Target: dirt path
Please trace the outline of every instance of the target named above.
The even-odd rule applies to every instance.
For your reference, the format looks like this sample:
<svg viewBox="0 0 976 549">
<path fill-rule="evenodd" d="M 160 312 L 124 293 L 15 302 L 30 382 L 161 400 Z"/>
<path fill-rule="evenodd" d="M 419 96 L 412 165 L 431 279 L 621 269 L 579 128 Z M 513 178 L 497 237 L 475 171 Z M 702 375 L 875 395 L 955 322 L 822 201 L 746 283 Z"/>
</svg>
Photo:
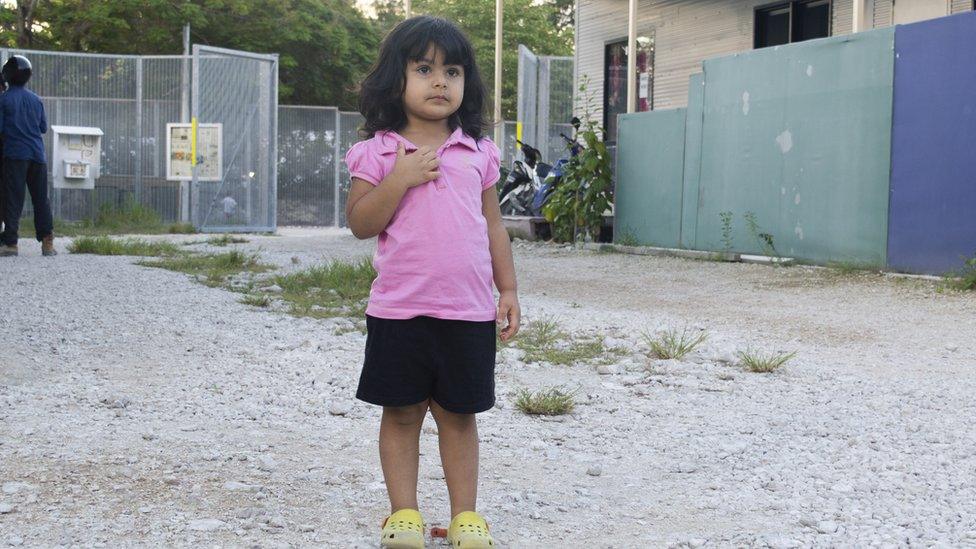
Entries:
<svg viewBox="0 0 976 549">
<path fill-rule="evenodd" d="M 482 472 L 481 504 L 502 547 L 810 546 L 976 544 L 976 435 L 971 427 L 976 419 L 976 296 L 938 293 L 930 283 L 798 268 L 785 269 L 575 251 L 520 243 L 515 252 L 526 319 L 554 319 L 574 334 L 599 334 L 626 351 L 600 374 L 593 365 L 559 366 L 522 363 L 517 352 L 501 352 L 497 371 L 499 407 L 481 416 Z M 291 546 L 372 547 L 387 505 L 375 444 L 378 409 L 352 400 L 365 338 L 344 321 L 300 319 L 239 304 L 239 295 L 194 283 L 182 274 L 136 266 L 131 258 L 62 255 L 50 261 L 25 240 L 20 258 L 0 260 L 0 544 L 31 546 Z M 243 245 L 286 270 L 332 259 L 370 255 L 373 246 L 339 231 L 293 229 Z M 548 420 L 525 416 L 511 405 L 515 389 L 556 385 L 574 388 L 579 405 L 573 415 Z M 640 333 L 670 326 L 706 329 L 709 341 L 685 361 L 649 361 Z M 432 421 L 422 437 L 421 506 L 427 521 L 443 524 L 449 518 Z M 751 374 L 728 362 L 746 348 L 798 352 L 786 369 L 770 375 Z"/>
</svg>

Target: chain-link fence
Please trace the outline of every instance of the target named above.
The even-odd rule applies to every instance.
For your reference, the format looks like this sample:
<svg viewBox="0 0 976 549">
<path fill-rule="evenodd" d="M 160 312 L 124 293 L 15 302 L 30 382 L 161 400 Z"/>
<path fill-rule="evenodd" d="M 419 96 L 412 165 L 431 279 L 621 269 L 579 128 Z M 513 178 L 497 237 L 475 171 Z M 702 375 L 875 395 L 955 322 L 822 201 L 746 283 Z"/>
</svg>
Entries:
<svg viewBox="0 0 976 549">
<path fill-rule="evenodd" d="M 100 177 L 92 189 L 49 189 L 55 218 L 66 221 L 93 219 L 102 208 L 119 209 L 137 204 L 155 212 L 163 222 L 190 221 L 202 230 L 272 230 L 275 225 L 275 142 L 274 135 L 277 110 L 277 58 L 233 51 L 195 48 L 196 56 L 137 56 L 0 49 L 0 63 L 16 54 L 28 56 L 34 68 L 29 86 L 43 101 L 49 125 L 97 127 L 102 130 Z M 221 172 L 212 182 L 167 180 L 166 124 L 189 123 L 194 110 L 202 123 L 220 123 L 222 147 Z M 43 136 L 49 168 L 53 156 L 51 130 Z M 23 216 L 33 215 L 28 199 Z"/>
<path fill-rule="evenodd" d="M 275 108 L 274 66 L 272 57 L 208 48 L 195 48 L 196 67 L 193 56 L 132 56 L 31 51 L 7 49 L 0 51 L 3 60 L 16 53 L 30 57 L 35 70 L 29 86 L 42 98 L 50 125 L 99 127 L 102 131 L 101 176 L 93 189 L 50 189 L 54 217 L 65 222 L 93 219 L 102 207 L 122 208 L 136 203 L 154 211 L 164 223 L 187 221 L 204 230 L 270 230 L 277 225 L 346 226 L 345 203 L 350 179 L 343 159 L 349 148 L 360 139 L 361 114 L 325 107 L 281 105 Z M 167 181 L 166 133 L 168 123 L 188 123 L 195 112 L 201 124 L 218 123 L 222 126 L 221 173 L 216 180 Z M 503 122 L 502 165 L 509 166 L 516 156 L 517 123 Z M 50 131 L 44 137 L 48 162 L 52 159 Z M 28 197 L 24 217 L 32 216 Z"/>
<path fill-rule="evenodd" d="M 331 107 L 281 105 L 279 109 L 278 146 L 278 225 L 346 226 L 345 207 L 350 181 L 344 158 L 350 147 L 361 139 L 358 133 L 364 118 L 357 112 L 343 112 Z M 505 122 L 503 128 L 504 140 L 500 145 L 503 165 L 508 165 L 515 157 L 516 122 Z"/>
<path fill-rule="evenodd" d="M 191 217 L 195 226 L 202 231 L 274 231 L 276 227 L 277 175 L 277 70 L 277 55 L 266 55 L 194 45 L 192 109 L 193 116 L 202 124 L 219 125 L 216 148 L 201 137 L 197 139 L 197 153 L 205 162 L 219 160 L 207 178 L 203 177 L 199 168 L 193 172 L 191 203 Z"/>
<path fill-rule="evenodd" d="M 541 150 L 545 162 L 553 163 L 567 154 L 566 143 L 561 134 L 572 136 L 572 128 L 570 121 L 573 115 L 573 92 L 574 62 L 572 57 L 537 56 L 524 45 L 519 45 L 517 120 L 522 128 L 522 142 Z"/>
<path fill-rule="evenodd" d="M 183 63 L 190 61 L 180 56 L 127 56 L 49 52 L 3 49 L 0 53 L 3 61 L 15 54 L 26 55 L 33 63 L 33 76 L 28 86 L 40 96 L 44 104 L 49 125 L 100 127 L 104 133 L 101 145 L 101 176 L 94 190 L 53 189 L 50 195 L 54 215 L 59 219 L 76 220 L 92 218 L 102 204 L 120 207 L 128 203 L 140 203 L 156 211 L 165 222 L 179 219 L 179 182 L 166 181 L 165 136 L 167 122 L 180 122 L 182 112 L 189 112 L 189 89 L 181 79 Z M 47 161 L 52 159 L 51 131 L 44 136 Z M 28 204 L 24 215 L 33 215 Z"/>
<path fill-rule="evenodd" d="M 335 225 L 337 220 L 335 210 L 338 175 L 336 170 L 340 152 L 338 148 L 338 131 L 339 111 L 334 107 L 279 106 L 278 144 L 278 224 L 283 225 L 305 225 L 328 226 Z"/>
</svg>

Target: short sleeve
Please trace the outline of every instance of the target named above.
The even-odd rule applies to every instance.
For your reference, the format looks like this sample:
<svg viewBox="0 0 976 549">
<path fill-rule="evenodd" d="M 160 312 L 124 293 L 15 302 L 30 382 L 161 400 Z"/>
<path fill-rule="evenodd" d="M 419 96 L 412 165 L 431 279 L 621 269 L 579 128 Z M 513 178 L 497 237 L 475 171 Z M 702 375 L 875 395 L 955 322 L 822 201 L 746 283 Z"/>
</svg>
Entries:
<svg viewBox="0 0 976 549">
<path fill-rule="evenodd" d="M 379 185 L 383 178 L 382 167 L 379 156 L 371 147 L 372 140 L 357 142 L 347 153 L 345 159 L 351 178 L 358 178 L 368 182 L 375 186 Z"/>
<path fill-rule="evenodd" d="M 478 143 L 480 150 L 486 155 L 486 168 L 483 173 L 482 186 L 482 190 L 485 190 L 497 183 L 500 175 L 500 152 L 498 148 L 492 140 L 488 138 L 484 138 Z"/>
</svg>

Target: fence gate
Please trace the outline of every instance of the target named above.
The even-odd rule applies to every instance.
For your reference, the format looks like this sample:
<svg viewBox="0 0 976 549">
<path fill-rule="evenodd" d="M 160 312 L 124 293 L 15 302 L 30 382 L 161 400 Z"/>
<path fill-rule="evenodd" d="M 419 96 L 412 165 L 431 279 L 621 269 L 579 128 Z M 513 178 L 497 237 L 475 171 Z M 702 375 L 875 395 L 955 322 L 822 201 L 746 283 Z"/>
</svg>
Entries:
<svg viewBox="0 0 976 549">
<path fill-rule="evenodd" d="M 277 194 L 277 100 L 278 56 L 257 54 L 213 47 L 193 45 L 192 114 L 198 125 L 196 148 L 197 159 L 204 159 L 194 167 L 191 190 L 191 220 L 201 232 L 247 232 L 274 231 L 277 224 L 276 210 Z"/>
<path fill-rule="evenodd" d="M 571 135 L 573 130 L 570 121 L 573 115 L 574 85 L 574 61 L 572 57 L 538 56 L 523 45 L 519 45 L 517 121 L 521 126 L 521 140 L 541 151 L 544 161 L 552 163 L 567 154 L 566 144 L 560 134 Z"/>
</svg>

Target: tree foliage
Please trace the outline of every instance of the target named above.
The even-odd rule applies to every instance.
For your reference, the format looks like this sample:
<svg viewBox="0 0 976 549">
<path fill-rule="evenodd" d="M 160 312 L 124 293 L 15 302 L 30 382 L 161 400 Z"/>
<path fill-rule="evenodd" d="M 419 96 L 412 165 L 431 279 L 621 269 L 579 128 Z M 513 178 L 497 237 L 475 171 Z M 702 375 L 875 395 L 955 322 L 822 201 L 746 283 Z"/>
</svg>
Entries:
<svg viewBox="0 0 976 549">
<path fill-rule="evenodd" d="M 543 3 L 538 3 L 532 0 L 505 0 L 503 19 L 503 69 L 502 96 L 503 118 L 515 120 L 516 109 L 518 62 L 518 47 L 521 43 L 538 55 L 571 55 L 573 46 L 572 26 L 562 16 L 572 13 L 573 0 L 553 0 Z M 414 14 L 427 14 L 440 16 L 457 23 L 471 40 L 477 54 L 477 61 L 489 92 L 490 101 L 494 101 L 495 15 L 495 3 L 483 0 L 413 0 L 412 7 Z M 398 0 L 381 0 L 376 3 L 377 12 L 376 25 L 383 35 L 403 18 L 402 3 Z"/>
<path fill-rule="evenodd" d="M 131 54 L 178 54 L 182 52 L 182 27 L 189 22 L 194 43 L 265 53 L 280 53 L 280 102 L 290 104 L 336 105 L 347 110 L 356 106 L 356 87 L 376 57 L 381 36 L 403 18 L 402 0 L 379 0 L 376 4 L 377 18 L 370 20 L 348 0 L 21 0 L 0 3 L 0 45 L 28 49 Z M 505 117 L 514 118 L 517 83 L 517 46 L 523 43 L 539 55 L 569 55 L 572 50 L 572 0 L 550 0 L 540 5 L 532 0 L 505 0 L 503 101 Z M 494 46 L 494 2 L 479 0 L 413 0 L 414 13 L 432 13 L 456 21 L 472 40 L 490 92 L 493 86 Z"/>
<path fill-rule="evenodd" d="M 182 52 L 182 28 L 185 23 L 190 23 L 192 43 L 280 55 L 280 99 L 282 103 L 330 105 L 351 108 L 355 105 L 355 86 L 375 56 L 379 39 L 375 25 L 346 0 L 32 0 L 37 4 L 28 26 L 35 31 L 27 39 L 18 31 L 21 6 L 3 6 L 0 10 L 0 40 L 5 46 L 49 50 L 133 54 L 178 54 Z"/>
</svg>

